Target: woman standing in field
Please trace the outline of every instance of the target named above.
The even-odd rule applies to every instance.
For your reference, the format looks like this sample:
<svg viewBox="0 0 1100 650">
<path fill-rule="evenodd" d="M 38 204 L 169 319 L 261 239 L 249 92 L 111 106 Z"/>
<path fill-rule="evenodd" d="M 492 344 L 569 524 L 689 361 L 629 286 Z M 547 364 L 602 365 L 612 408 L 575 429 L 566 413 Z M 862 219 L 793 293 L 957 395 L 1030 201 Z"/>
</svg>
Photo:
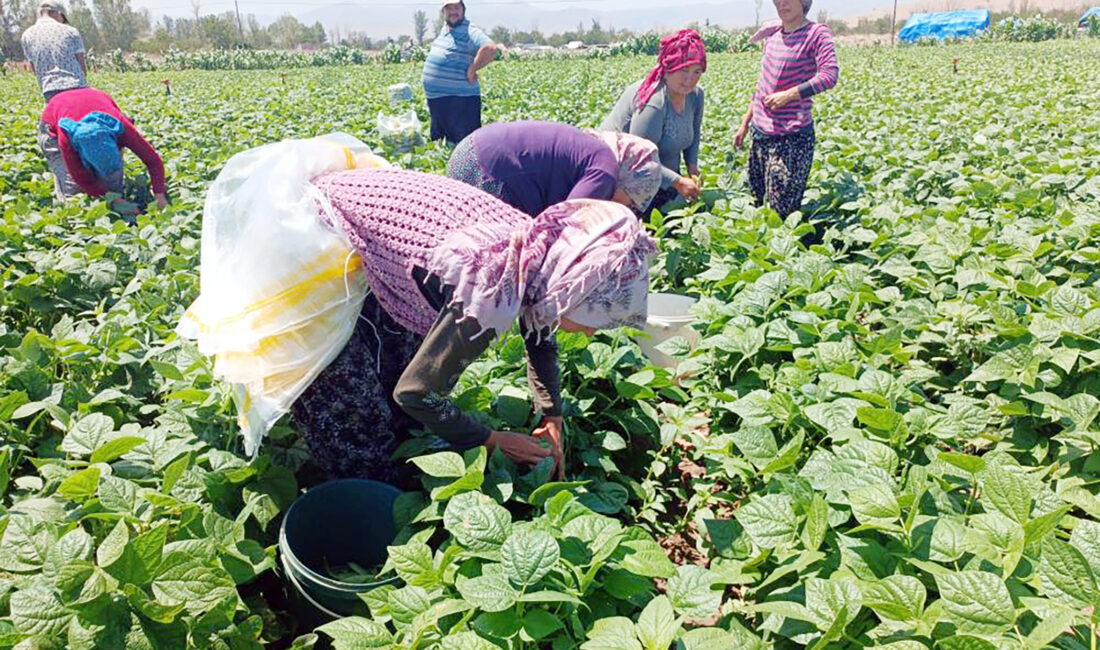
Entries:
<svg viewBox="0 0 1100 650">
<path fill-rule="evenodd" d="M 586 198 L 615 201 L 640 212 L 650 205 L 661 184 L 661 167 L 656 144 L 629 134 L 582 130 L 570 125 L 545 121 L 520 121 L 508 123 L 496 123 L 480 128 L 462 141 L 452 154 L 447 167 L 447 175 L 487 192 L 531 216 L 537 216 L 549 207 L 566 200 Z"/>
<path fill-rule="evenodd" d="M 814 154 L 815 134 L 812 113 L 812 96 L 836 86 L 839 72 L 832 33 L 827 26 L 806 19 L 813 0 L 774 0 L 780 19 L 758 31 L 753 40 L 764 40 L 762 64 L 757 89 L 734 140 L 736 148 L 742 147 L 746 136 L 752 132 L 752 146 L 749 156 L 749 173 L 750 185 L 758 206 L 766 204 L 784 217 L 800 209 Z"/>
<path fill-rule="evenodd" d="M 611 202 L 580 199 L 557 204 L 534 218 L 473 187 L 448 178 L 391 168 L 327 173 L 312 181 L 325 200 L 325 212 L 358 252 L 371 290 L 348 344 L 293 405 L 294 419 L 317 462 L 331 477 L 360 476 L 401 484 L 408 478 L 406 464 L 391 457 L 414 428 L 425 428 L 460 450 L 482 445 L 498 450 L 518 463 L 534 463 L 546 457 L 555 458 L 555 476 L 563 476 L 562 410 L 555 330 L 592 332 L 622 325 L 640 326 L 645 320 L 649 261 L 656 248 L 631 210 Z M 492 430 L 456 406 L 448 396 L 464 369 L 484 352 L 495 337 L 506 333 L 518 319 L 525 340 L 529 383 L 541 422 L 530 435 Z"/>
<path fill-rule="evenodd" d="M 623 132 L 642 137 L 657 145 L 663 169 L 661 187 L 651 207 L 659 207 L 678 194 L 688 200 L 697 199 L 700 193 L 698 160 L 704 104 L 704 90 L 697 85 L 707 65 L 704 42 L 695 30 L 686 29 L 662 39 L 657 64 L 643 80 L 626 88 L 611 113 L 600 126 L 601 130 Z M 681 158 L 686 165 L 688 176 L 681 176 Z"/>
</svg>

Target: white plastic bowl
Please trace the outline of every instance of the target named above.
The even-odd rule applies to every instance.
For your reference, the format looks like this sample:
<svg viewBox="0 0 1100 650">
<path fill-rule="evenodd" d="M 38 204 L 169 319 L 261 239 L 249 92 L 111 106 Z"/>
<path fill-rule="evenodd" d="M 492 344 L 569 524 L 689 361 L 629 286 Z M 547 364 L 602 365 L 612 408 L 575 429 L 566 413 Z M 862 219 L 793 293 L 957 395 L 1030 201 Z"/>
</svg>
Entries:
<svg viewBox="0 0 1100 650">
<path fill-rule="evenodd" d="M 691 325 L 697 320 L 690 313 L 692 305 L 696 302 L 695 298 L 675 294 L 659 293 L 651 293 L 648 297 L 648 310 L 647 323 L 643 331 L 649 336 L 639 336 L 635 339 L 642 351 L 656 367 L 676 368 L 677 360 L 657 350 L 657 346 L 670 339 L 679 336 L 685 338 L 693 348 L 700 340 L 700 335 Z"/>
</svg>

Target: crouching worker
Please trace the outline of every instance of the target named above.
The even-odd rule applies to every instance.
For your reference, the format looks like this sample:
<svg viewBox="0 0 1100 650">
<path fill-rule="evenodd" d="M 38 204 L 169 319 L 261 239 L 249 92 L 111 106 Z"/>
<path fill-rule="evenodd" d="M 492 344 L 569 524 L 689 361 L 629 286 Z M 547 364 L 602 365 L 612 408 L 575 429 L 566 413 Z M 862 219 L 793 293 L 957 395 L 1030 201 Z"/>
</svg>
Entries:
<svg viewBox="0 0 1100 650">
<path fill-rule="evenodd" d="M 124 182 L 122 148 L 128 148 L 138 156 L 147 167 L 155 200 L 159 209 L 167 206 L 165 174 L 163 164 L 155 149 L 147 142 L 108 94 L 97 89 L 85 88 L 58 93 L 49 101 L 40 119 L 38 141 L 55 180 L 55 194 L 61 199 L 81 193 L 100 198 L 109 192 L 122 193 Z"/>
<path fill-rule="evenodd" d="M 629 208 L 608 201 L 576 200 L 559 203 L 534 218 L 473 187 L 451 179 L 395 169 L 345 171 L 323 175 L 313 181 L 326 203 L 326 212 L 359 253 L 370 292 L 348 344 L 293 405 L 294 420 L 319 465 L 334 477 L 358 476 L 402 484 L 403 464 L 391 455 L 412 429 L 426 428 L 459 450 L 483 445 L 523 464 L 554 457 L 556 477 L 563 476 L 562 418 L 556 330 L 592 332 L 624 325 L 639 326 L 645 320 L 649 263 L 656 246 Z M 448 396 L 465 368 L 518 321 L 526 342 L 527 372 L 536 408 L 544 417 L 531 434 L 493 430 L 457 408 Z"/>
</svg>

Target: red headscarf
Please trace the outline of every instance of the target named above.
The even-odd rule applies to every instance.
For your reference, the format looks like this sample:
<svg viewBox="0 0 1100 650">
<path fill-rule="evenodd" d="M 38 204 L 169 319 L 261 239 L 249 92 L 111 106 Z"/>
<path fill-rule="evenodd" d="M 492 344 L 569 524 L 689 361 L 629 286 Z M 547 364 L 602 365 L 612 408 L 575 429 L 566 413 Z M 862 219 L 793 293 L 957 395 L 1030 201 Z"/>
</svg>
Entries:
<svg viewBox="0 0 1100 650">
<path fill-rule="evenodd" d="M 698 32 L 692 29 L 685 29 L 665 37 L 661 41 L 657 64 L 650 72 L 641 85 L 635 99 L 637 109 L 642 109 L 654 94 L 667 73 L 675 72 L 698 64 L 706 71 L 706 52 L 704 43 Z"/>
</svg>

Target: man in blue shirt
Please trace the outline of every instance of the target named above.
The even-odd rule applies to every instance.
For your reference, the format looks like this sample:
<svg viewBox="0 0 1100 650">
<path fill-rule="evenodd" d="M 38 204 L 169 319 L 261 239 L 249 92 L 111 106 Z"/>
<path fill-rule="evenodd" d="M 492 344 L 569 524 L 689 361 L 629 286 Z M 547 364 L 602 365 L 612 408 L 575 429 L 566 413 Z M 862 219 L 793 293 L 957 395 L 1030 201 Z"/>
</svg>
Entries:
<svg viewBox="0 0 1100 650">
<path fill-rule="evenodd" d="M 466 8 L 462 0 L 442 0 L 442 14 L 444 25 L 432 44 L 424 65 L 422 79 L 431 118 L 431 140 L 444 138 L 451 143 L 457 143 L 481 126 L 481 99 L 477 72 L 493 60 L 497 51 L 496 46 L 483 31 L 470 25 L 465 16 Z"/>
</svg>

